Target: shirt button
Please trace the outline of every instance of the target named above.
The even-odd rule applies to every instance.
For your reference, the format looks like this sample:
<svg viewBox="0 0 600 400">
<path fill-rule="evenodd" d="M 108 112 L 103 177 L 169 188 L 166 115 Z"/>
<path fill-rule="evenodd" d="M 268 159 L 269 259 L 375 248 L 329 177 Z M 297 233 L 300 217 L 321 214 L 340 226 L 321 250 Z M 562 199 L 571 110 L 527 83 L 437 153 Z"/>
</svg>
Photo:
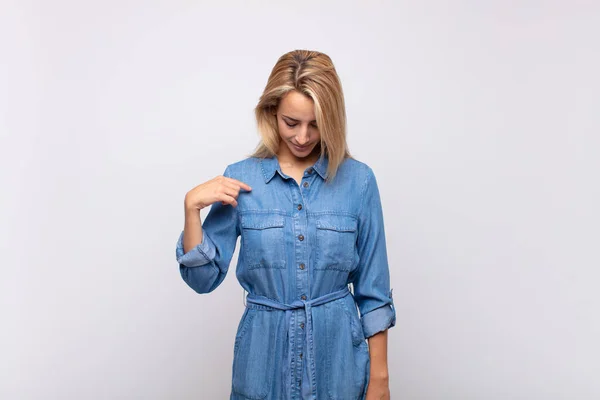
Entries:
<svg viewBox="0 0 600 400">
<path fill-rule="evenodd" d="M 304 329 L 304 323 L 300 323 L 300 328 Z"/>
<path fill-rule="evenodd" d="M 302 241 L 304 240 L 304 237 L 301 233 L 298 237 L 299 240 Z"/>
<path fill-rule="evenodd" d="M 303 183 L 303 187 L 307 188 L 309 185 L 310 184 L 306 181 Z"/>
<path fill-rule="evenodd" d="M 304 295 L 302 295 L 301 298 L 302 300 L 306 300 L 308 298 Z"/>
<path fill-rule="evenodd" d="M 303 354 L 301 352 L 299 355 L 300 360 L 301 359 L 303 358 Z"/>
<path fill-rule="evenodd" d="M 309 168 L 307 172 L 309 173 L 307 174 L 312 174 L 313 170 L 312 168 Z"/>
<path fill-rule="evenodd" d="M 303 206 L 302 208 L 302 204 L 298 204 L 297 208 L 298 210 L 302 210 Z"/>
<path fill-rule="evenodd" d="M 305 266 L 304 262 L 303 264 L 302 262 L 299 266 L 300 269 L 303 270 L 304 270 Z"/>
</svg>

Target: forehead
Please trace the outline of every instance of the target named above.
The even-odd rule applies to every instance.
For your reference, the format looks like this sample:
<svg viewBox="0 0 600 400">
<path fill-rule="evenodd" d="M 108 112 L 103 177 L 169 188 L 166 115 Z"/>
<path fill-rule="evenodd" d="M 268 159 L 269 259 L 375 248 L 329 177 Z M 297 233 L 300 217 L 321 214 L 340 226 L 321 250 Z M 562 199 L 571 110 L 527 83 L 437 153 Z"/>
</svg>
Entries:
<svg viewBox="0 0 600 400">
<path fill-rule="evenodd" d="M 314 101 L 309 97 L 295 90 L 287 93 L 283 96 L 280 102 L 278 111 L 283 114 L 295 119 L 303 120 L 305 119 L 310 121 L 315 119 L 314 108 Z"/>
</svg>

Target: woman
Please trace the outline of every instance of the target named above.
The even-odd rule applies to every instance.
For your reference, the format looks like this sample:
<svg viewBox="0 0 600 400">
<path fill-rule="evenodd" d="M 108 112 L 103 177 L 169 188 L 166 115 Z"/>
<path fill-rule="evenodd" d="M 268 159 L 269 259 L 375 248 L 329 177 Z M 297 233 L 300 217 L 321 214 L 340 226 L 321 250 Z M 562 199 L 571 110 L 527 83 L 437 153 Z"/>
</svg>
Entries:
<svg viewBox="0 0 600 400">
<path fill-rule="evenodd" d="M 192 189 L 185 195 L 185 225 L 178 242 L 176 254 L 183 280 L 198 293 L 209 293 L 218 287 L 225 277 L 239 236 L 242 240 L 235 274 L 247 293 L 246 306 L 236 332 L 232 370 L 231 399 L 389 399 L 387 355 L 387 329 L 395 325 L 396 317 L 390 287 L 382 209 L 376 180 L 371 167 L 351 157 L 347 149 L 345 105 L 340 81 L 330 57 L 317 51 L 297 50 L 283 55 L 276 63 L 255 111 L 261 142 L 251 156 L 227 166 L 223 174 Z M 199 210 L 212 204 L 203 224 Z"/>
</svg>

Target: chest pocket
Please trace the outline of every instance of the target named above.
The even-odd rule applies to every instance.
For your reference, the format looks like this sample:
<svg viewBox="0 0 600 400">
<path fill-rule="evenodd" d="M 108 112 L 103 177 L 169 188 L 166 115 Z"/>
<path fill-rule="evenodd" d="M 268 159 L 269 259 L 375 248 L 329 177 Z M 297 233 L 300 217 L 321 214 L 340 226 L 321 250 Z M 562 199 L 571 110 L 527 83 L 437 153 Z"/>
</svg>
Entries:
<svg viewBox="0 0 600 400">
<path fill-rule="evenodd" d="M 356 253 L 357 225 L 357 219 L 349 215 L 343 215 L 327 214 L 318 216 L 316 222 L 316 240 L 315 263 L 315 269 L 320 270 L 333 270 L 350 271 L 353 267 Z"/>
<path fill-rule="evenodd" d="M 283 215 L 263 213 L 247 213 L 241 215 L 242 240 L 241 247 L 241 251 L 243 256 L 246 261 L 248 269 L 267 268 L 285 268 L 285 248 L 284 235 L 285 219 Z"/>
</svg>

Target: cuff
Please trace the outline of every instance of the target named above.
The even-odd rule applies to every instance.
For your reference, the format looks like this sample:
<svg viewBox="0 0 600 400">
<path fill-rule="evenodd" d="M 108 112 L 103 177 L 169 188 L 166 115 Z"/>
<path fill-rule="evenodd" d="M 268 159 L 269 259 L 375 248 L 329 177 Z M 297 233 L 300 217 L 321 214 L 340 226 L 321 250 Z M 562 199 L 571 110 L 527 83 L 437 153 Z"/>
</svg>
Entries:
<svg viewBox="0 0 600 400">
<path fill-rule="evenodd" d="M 188 252 L 184 254 L 183 237 L 184 232 L 182 230 L 177 243 L 176 252 L 176 256 L 178 263 L 186 267 L 198 267 L 209 263 L 214 259 L 216 252 L 214 244 L 203 229 L 203 237 L 202 242 Z"/>
<path fill-rule="evenodd" d="M 373 310 L 361 316 L 361 321 L 365 338 L 371 337 L 377 333 L 392 327 L 396 325 L 396 315 L 391 292 L 390 290 L 390 302 L 383 306 Z"/>
</svg>

